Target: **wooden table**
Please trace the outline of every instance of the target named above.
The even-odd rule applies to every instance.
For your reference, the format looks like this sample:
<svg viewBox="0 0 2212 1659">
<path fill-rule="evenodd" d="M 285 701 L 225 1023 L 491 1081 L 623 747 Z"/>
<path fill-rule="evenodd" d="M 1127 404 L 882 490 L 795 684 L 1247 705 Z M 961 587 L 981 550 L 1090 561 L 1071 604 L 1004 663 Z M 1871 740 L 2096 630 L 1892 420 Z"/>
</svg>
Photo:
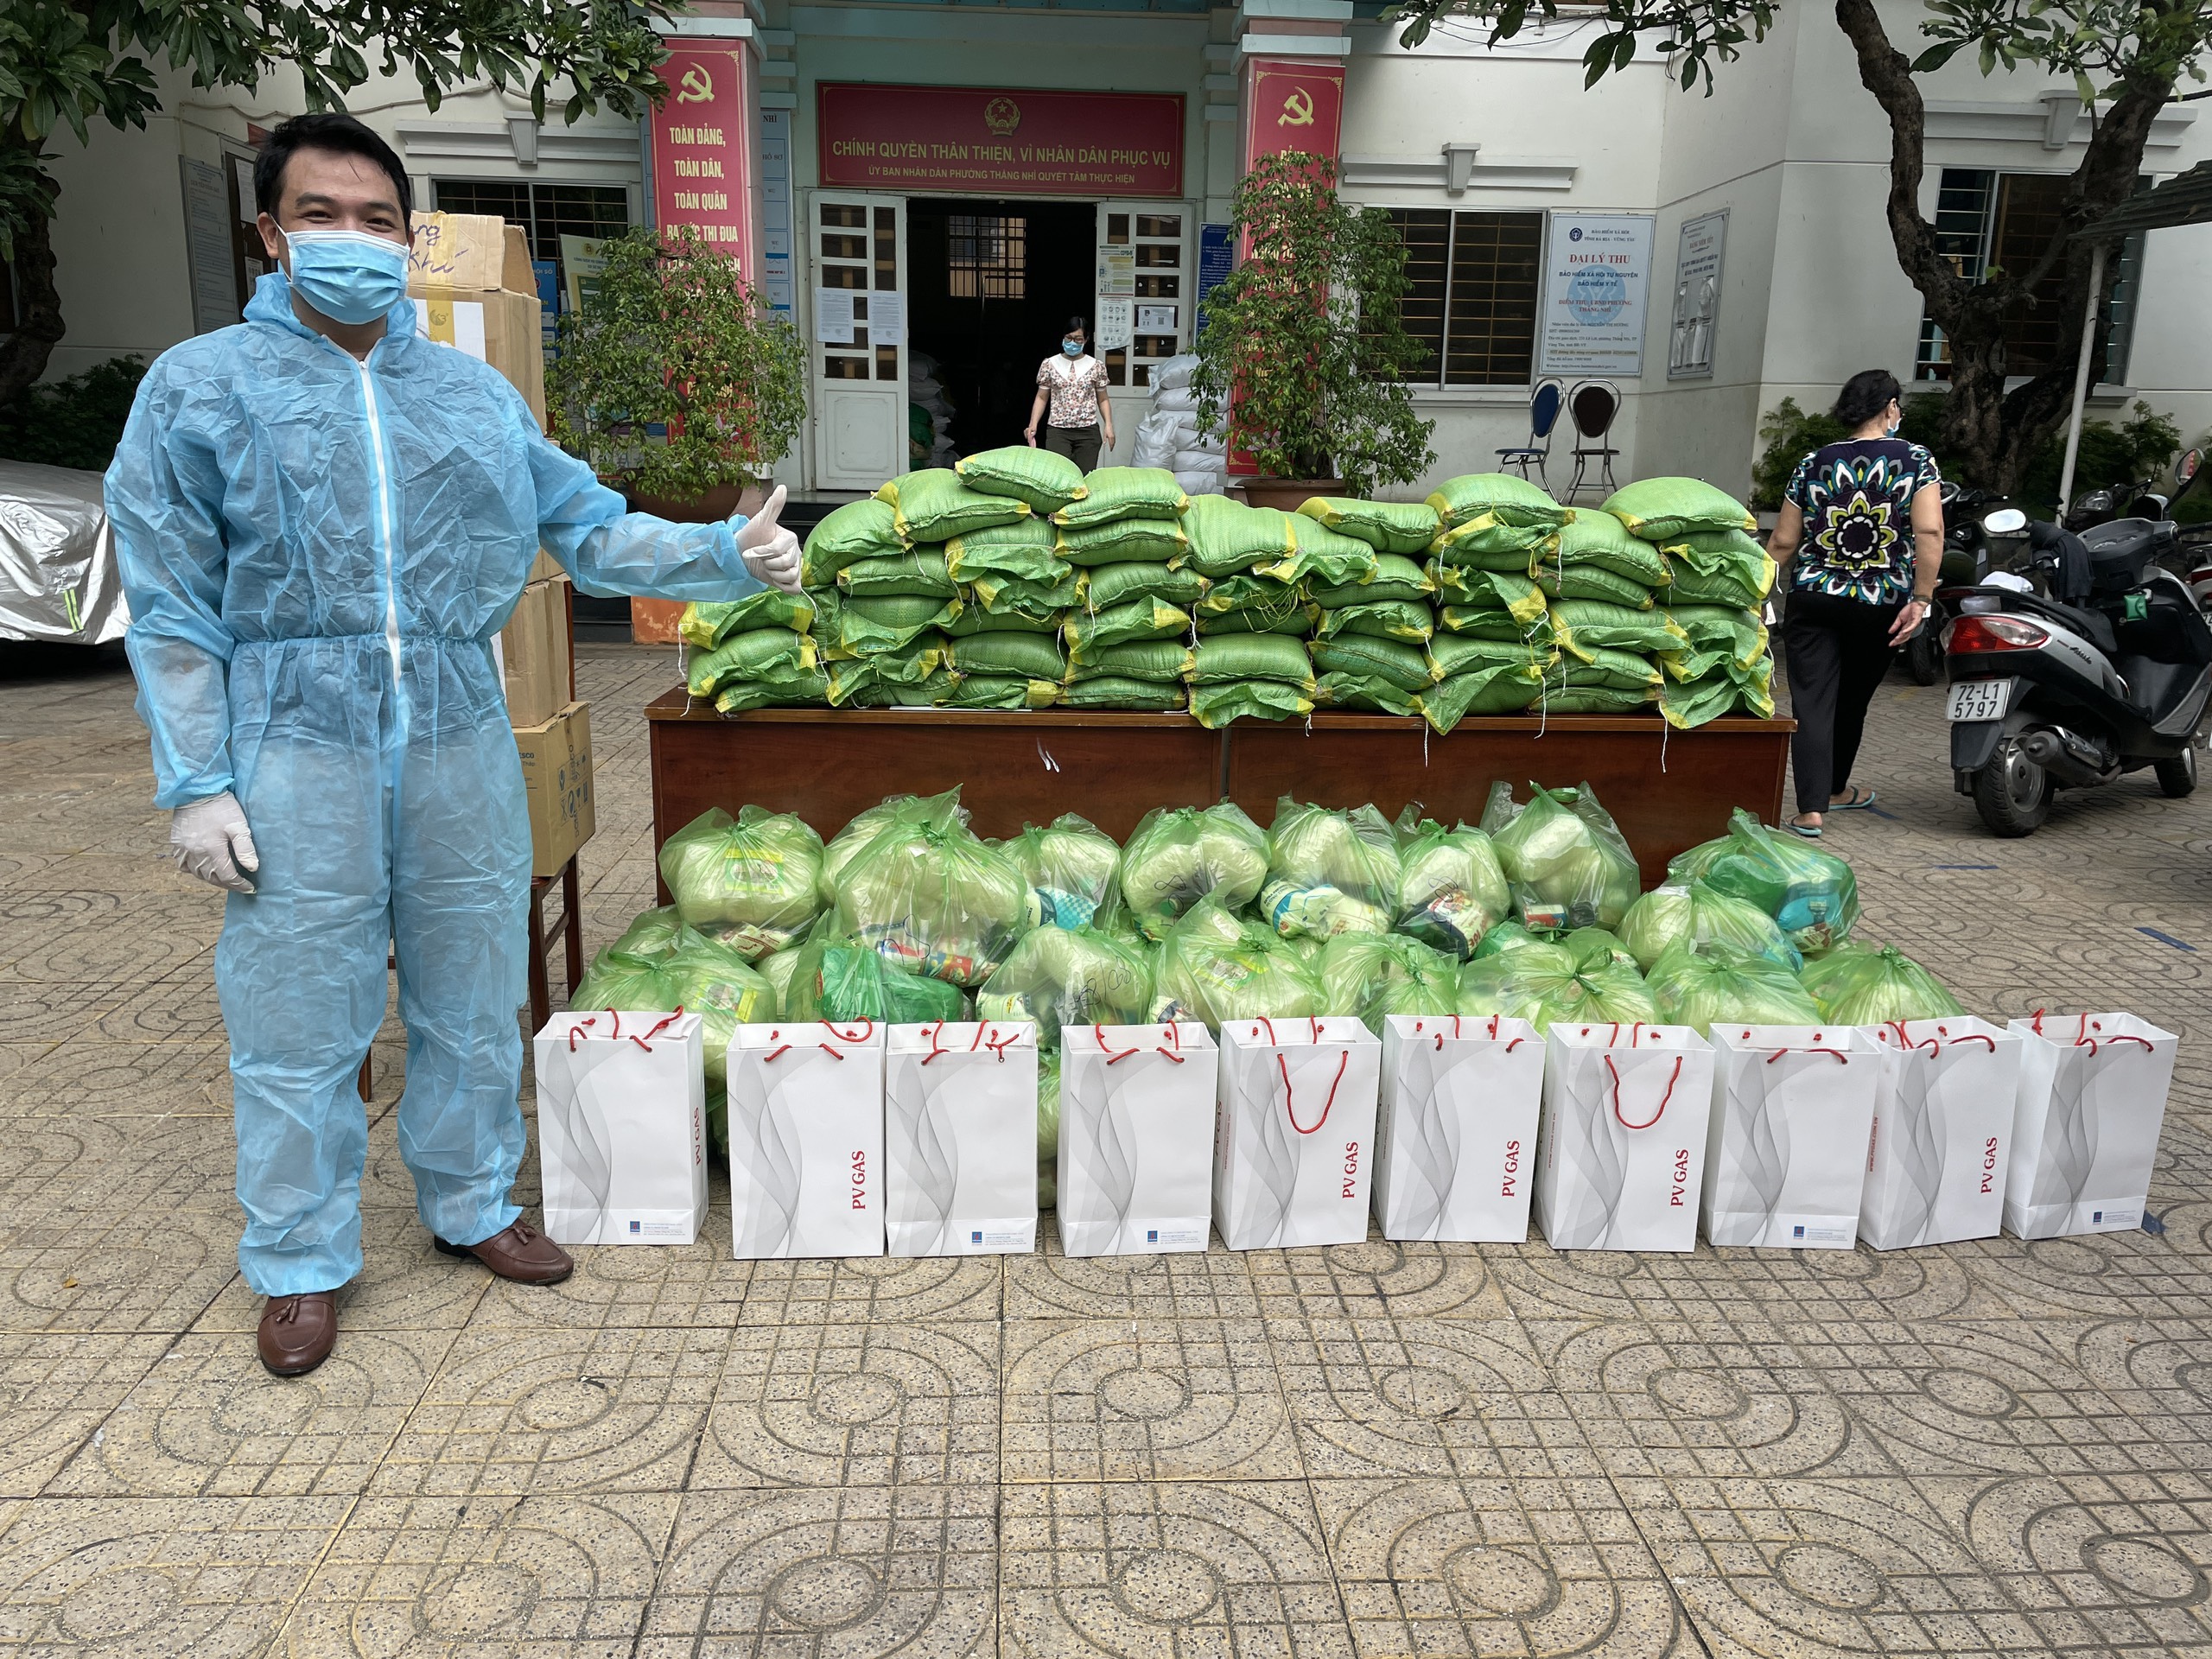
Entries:
<svg viewBox="0 0 2212 1659">
<path fill-rule="evenodd" d="M 1723 718 L 1690 733 L 1674 732 L 1656 716 L 1476 717 L 1438 738 L 1419 720 L 1333 713 L 1286 724 L 1246 721 L 1209 732 L 1185 715 L 1100 712 L 790 709 L 723 717 L 677 687 L 648 705 L 656 845 L 703 811 L 751 803 L 798 815 L 826 837 L 887 794 L 932 794 L 959 785 L 978 835 L 1002 837 L 1073 810 L 1122 840 L 1149 809 L 1233 799 L 1264 827 L 1282 795 L 1341 808 L 1370 802 L 1391 817 L 1415 800 L 1439 820 L 1478 820 L 1494 779 L 1509 780 L 1523 799 L 1531 779 L 1550 786 L 1589 782 L 1636 850 L 1647 887 L 1657 881 L 1675 854 L 1721 833 L 1736 806 L 1778 822 L 1792 721 Z"/>
</svg>

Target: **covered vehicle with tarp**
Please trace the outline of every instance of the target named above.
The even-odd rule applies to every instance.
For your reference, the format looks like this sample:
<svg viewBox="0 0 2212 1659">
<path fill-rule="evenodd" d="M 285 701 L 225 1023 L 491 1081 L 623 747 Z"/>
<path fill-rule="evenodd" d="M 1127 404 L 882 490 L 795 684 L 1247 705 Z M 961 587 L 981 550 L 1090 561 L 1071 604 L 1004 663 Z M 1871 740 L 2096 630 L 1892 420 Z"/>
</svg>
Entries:
<svg viewBox="0 0 2212 1659">
<path fill-rule="evenodd" d="M 104 478 L 96 472 L 0 460 L 0 639 L 94 645 L 122 639 L 130 620 L 115 556 L 103 493 Z"/>
</svg>

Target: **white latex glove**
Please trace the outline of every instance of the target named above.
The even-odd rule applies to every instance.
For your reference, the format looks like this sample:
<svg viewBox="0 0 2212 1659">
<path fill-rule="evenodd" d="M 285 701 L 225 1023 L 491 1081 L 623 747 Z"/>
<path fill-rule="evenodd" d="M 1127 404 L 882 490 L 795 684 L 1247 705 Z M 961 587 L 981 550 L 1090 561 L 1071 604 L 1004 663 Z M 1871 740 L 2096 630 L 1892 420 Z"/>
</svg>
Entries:
<svg viewBox="0 0 2212 1659">
<path fill-rule="evenodd" d="M 233 795 L 228 791 L 174 810 L 169 842 L 183 873 L 228 891 L 251 894 L 255 889 L 250 875 L 258 870 L 259 860 L 245 813 Z"/>
<path fill-rule="evenodd" d="M 777 522 L 786 500 L 787 489 L 779 484 L 765 505 L 734 533 L 738 546 L 748 570 L 763 582 L 794 595 L 802 591 L 800 542 L 794 533 Z"/>
</svg>

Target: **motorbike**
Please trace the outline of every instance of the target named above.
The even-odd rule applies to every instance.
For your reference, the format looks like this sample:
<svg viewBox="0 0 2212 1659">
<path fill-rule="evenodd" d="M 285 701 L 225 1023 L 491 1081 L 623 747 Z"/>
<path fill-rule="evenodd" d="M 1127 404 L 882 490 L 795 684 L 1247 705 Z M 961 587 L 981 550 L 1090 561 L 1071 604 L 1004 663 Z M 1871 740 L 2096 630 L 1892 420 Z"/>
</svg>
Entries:
<svg viewBox="0 0 2212 1659">
<path fill-rule="evenodd" d="M 1921 627 L 1906 644 L 1902 653 L 1905 668 L 1916 683 L 1932 687 L 1943 678 L 1945 659 L 1941 632 L 1950 615 L 1942 596 L 1945 588 L 1973 586 L 1985 582 L 1993 567 L 1990 539 L 1983 524 L 1984 516 L 2000 500 L 1986 492 L 1947 480 L 1939 486 L 1944 520 L 1944 539 L 1937 596 Z"/>
<path fill-rule="evenodd" d="M 1973 798 L 1983 822 L 1999 836 L 2025 836 L 2044 823 L 2056 790 L 2099 787 L 2148 767 L 2168 798 L 2187 797 L 2196 785 L 2200 736 L 2212 698 L 2212 628 L 2192 585 L 2160 563 L 2178 550 L 2177 529 L 2169 518 L 2117 518 L 2077 533 L 2003 506 L 1984 514 L 1984 534 L 2002 539 L 2025 536 L 2029 573 L 1991 572 L 1980 582 L 1939 590 L 1948 613 L 1941 639 L 1951 679 L 1947 708 L 1955 787 Z"/>
</svg>

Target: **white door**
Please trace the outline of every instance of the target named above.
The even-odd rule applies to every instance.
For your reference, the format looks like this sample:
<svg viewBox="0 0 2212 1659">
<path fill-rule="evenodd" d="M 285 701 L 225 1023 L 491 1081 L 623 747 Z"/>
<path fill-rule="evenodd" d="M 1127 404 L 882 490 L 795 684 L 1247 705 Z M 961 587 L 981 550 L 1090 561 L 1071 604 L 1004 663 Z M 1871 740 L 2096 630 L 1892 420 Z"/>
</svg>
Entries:
<svg viewBox="0 0 2212 1659">
<path fill-rule="evenodd" d="M 816 486 L 821 489 L 870 491 L 908 469 L 904 200 L 896 197 L 818 193 L 812 197 L 808 220 L 814 295 L 812 340 Z M 851 296 L 852 318 L 849 336 L 842 329 L 842 296 Z M 823 339 L 833 306 L 836 338 Z"/>
<path fill-rule="evenodd" d="M 1106 369 L 1117 430 L 1116 461 L 1127 461 L 1137 422 L 1148 410 L 1154 365 L 1192 347 L 1195 323 L 1192 264 L 1196 216 L 1186 202 L 1106 200 L 1096 207 L 1097 283 L 1094 333 L 1096 352 Z"/>
</svg>

